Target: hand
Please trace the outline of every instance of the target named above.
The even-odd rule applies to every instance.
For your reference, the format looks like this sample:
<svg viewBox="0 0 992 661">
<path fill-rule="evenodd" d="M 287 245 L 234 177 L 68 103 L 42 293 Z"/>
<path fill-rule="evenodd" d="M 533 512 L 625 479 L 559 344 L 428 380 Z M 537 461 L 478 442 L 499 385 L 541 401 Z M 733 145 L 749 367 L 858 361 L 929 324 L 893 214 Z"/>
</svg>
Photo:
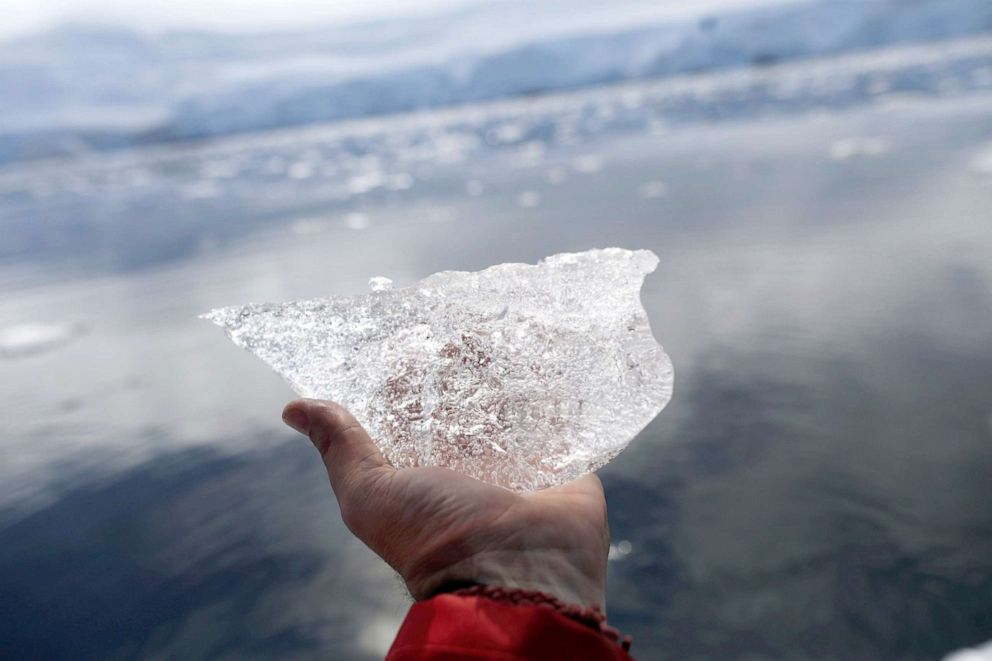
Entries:
<svg viewBox="0 0 992 661">
<path fill-rule="evenodd" d="M 344 522 L 352 532 L 400 574 L 415 600 L 427 599 L 446 586 L 463 582 L 538 590 L 572 604 L 604 606 L 606 570 L 609 541 L 605 500 L 600 480 L 591 474 L 562 486 L 535 492 L 518 493 L 487 484 L 445 468 L 409 468 L 397 470 L 389 465 L 356 419 L 340 405 L 323 400 L 297 400 L 285 406 L 283 421 L 310 438 L 323 458 Z"/>
</svg>

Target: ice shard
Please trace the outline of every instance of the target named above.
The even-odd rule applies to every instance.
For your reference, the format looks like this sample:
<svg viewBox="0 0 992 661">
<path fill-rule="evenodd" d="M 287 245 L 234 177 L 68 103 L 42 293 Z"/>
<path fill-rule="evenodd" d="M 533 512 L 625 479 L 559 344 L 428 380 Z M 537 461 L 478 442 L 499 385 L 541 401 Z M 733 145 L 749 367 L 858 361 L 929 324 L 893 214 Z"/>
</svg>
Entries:
<svg viewBox="0 0 992 661">
<path fill-rule="evenodd" d="M 639 294 L 645 276 L 656 268 L 659 259 L 651 251 L 611 248 L 551 256 L 536 264 L 501 264 L 476 272 L 441 271 L 408 288 L 391 289 L 386 278 L 372 278 L 372 293 L 275 304 L 252 304 L 222 308 L 202 316 L 225 328 L 232 340 L 267 362 L 300 396 L 333 399 L 347 407 L 367 429 L 389 462 L 398 468 L 440 465 L 513 490 L 534 490 L 561 484 L 606 465 L 665 407 L 673 391 L 673 365 L 652 334 Z"/>
</svg>

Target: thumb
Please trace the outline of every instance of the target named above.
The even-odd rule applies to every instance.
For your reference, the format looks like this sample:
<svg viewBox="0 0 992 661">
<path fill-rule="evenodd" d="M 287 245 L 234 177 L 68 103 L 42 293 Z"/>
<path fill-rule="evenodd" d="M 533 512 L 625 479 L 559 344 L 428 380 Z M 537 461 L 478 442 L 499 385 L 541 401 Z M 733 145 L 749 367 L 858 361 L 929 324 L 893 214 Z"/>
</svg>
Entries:
<svg viewBox="0 0 992 661">
<path fill-rule="evenodd" d="M 288 403 L 283 412 L 283 419 L 286 424 L 309 437 L 321 455 L 327 469 L 332 487 L 340 503 L 348 500 L 356 490 L 360 490 L 379 475 L 393 471 L 360 423 L 345 408 L 334 402 L 314 399 L 302 399 Z"/>
</svg>

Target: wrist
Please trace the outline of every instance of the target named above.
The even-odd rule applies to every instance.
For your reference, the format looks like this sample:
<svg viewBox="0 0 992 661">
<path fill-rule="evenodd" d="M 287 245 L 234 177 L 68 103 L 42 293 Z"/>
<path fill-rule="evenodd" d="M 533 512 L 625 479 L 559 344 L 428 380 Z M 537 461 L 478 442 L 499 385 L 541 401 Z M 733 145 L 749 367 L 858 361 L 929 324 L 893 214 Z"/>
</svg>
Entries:
<svg viewBox="0 0 992 661">
<path fill-rule="evenodd" d="M 602 608 L 605 604 L 605 565 L 601 570 L 597 561 L 584 562 L 582 558 L 569 557 L 557 550 L 503 551 L 494 550 L 473 555 L 420 579 L 406 580 L 415 598 L 422 599 L 444 592 L 451 592 L 475 585 L 491 586 L 539 592 L 555 597 L 565 603 Z"/>
</svg>

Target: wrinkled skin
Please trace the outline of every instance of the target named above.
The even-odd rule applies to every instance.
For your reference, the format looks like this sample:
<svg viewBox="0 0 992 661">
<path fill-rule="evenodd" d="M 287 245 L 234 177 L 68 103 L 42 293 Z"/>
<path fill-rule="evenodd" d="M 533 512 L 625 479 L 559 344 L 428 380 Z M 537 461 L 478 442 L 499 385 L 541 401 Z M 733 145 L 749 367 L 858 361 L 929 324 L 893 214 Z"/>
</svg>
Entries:
<svg viewBox="0 0 992 661">
<path fill-rule="evenodd" d="M 306 399 L 292 402 L 283 411 L 284 422 L 309 437 L 323 458 L 344 521 L 350 530 L 401 575 L 414 599 L 424 599 L 452 585 L 472 583 L 541 590 L 569 603 L 603 606 L 609 538 L 604 493 L 596 475 L 588 475 L 560 487 L 525 493 L 512 492 L 443 468 L 418 468 L 394 469 L 384 459 L 365 431 L 350 413 L 333 402 Z"/>
</svg>

